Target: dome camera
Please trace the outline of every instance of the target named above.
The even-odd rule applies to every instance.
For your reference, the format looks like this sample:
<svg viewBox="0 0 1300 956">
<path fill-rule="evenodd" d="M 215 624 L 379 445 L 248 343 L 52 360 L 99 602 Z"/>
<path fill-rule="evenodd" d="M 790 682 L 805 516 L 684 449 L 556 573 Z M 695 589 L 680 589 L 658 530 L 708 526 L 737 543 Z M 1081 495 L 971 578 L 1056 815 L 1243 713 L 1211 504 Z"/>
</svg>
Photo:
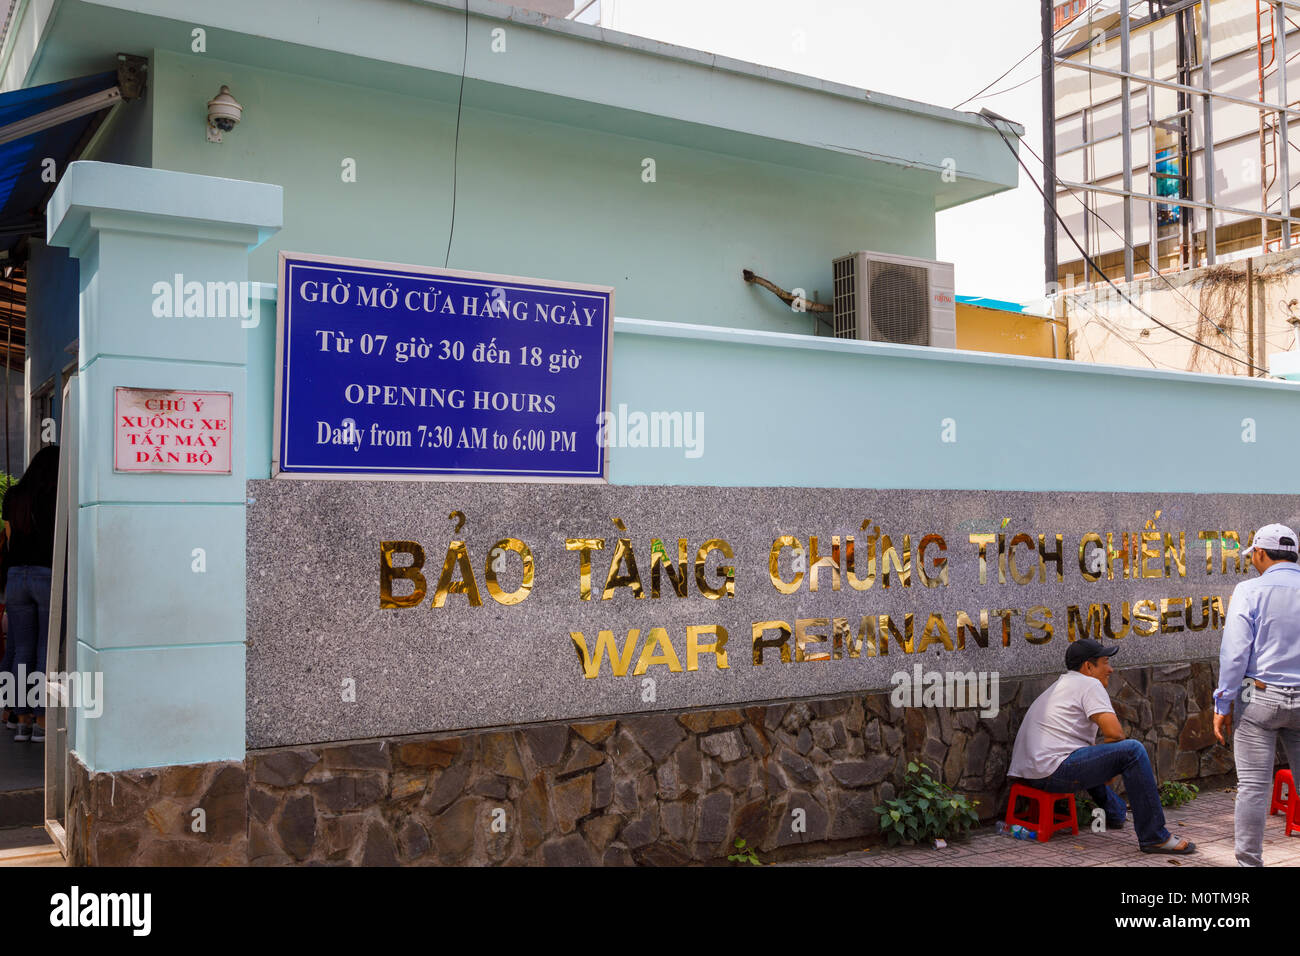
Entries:
<svg viewBox="0 0 1300 956">
<path fill-rule="evenodd" d="M 241 120 L 243 107 L 231 94 L 228 86 L 222 85 L 218 94 L 207 103 L 208 137 L 209 142 L 221 142 L 222 133 L 232 130 Z"/>
</svg>

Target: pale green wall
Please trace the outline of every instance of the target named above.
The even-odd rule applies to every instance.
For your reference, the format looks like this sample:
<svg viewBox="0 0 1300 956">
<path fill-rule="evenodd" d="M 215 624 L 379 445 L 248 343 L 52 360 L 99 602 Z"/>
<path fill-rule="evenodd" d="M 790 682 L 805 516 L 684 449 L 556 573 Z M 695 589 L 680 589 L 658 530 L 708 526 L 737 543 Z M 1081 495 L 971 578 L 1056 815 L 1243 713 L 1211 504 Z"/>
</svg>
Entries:
<svg viewBox="0 0 1300 956">
<path fill-rule="evenodd" d="M 244 746 L 244 552 L 246 376 L 247 335 L 237 319 L 184 320 L 153 314 L 154 284 L 177 273 L 245 281 L 250 247 L 279 226 L 282 192 L 278 187 L 182 175 L 126 165 L 81 162 L 70 165 L 49 203 L 49 261 L 64 246 L 79 272 L 79 333 L 76 615 L 70 665 L 103 675 L 106 707 L 101 718 L 78 720 L 71 745 L 90 768 L 101 770 L 242 758 Z M 120 473 L 115 468 L 115 389 L 119 386 L 225 392 L 232 396 L 231 461 L 229 474 Z"/>
<path fill-rule="evenodd" d="M 105 123 L 98 136 L 93 138 L 86 151 L 80 158 L 85 160 L 139 166 L 152 166 L 153 120 L 154 96 L 150 87 L 153 74 L 151 63 L 146 74 L 146 95 L 136 100 L 120 103 Z"/>
<path fill-rule="evenodd" d="M 454 268 L 613 285 L 620 316 L 783 331 L 811 331 L 814 322 L 740 280 L 746 265 L 787 287 L 799 286 L 830 300 L 830 258 L 865 247 L 932 258 L 934 251 L 933 199 L 872 184 L 699 150 L 467 109 L 461 119 L 455 237 L 449 265 Z M 285 229 L 252 255 L 251 278 L 273 282 L 279 248 L 438 266 L 444 263 L 451 198 L 455 105 L 158 51 L 152 76 L 154 165 L 161 168 L 279 184 L 285 189 Z M 204 141 L 205 104 L 224 82 L 245 107 L 245 120 L 217 146 Z M 357 183 L 342 183 L 341 164 L 345 157 L 357 160 Z M 656 160 L 656 183 L 642 183 L 642 159 Z"/>
</svg>

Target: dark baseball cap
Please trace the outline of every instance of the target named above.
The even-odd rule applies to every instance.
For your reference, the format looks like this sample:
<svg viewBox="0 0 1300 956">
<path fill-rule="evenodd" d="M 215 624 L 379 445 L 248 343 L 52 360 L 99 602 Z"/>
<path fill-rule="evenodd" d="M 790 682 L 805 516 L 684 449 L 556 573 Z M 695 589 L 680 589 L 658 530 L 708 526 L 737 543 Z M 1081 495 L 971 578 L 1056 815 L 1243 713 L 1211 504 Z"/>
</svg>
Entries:
<svg viewBox="0 0 1300 956">
<path fill-rule="evenodd" d="M 1106 647 L 1096 640 L 1085 638 L 1073 642 L 1067 650 L 1065 658 L 1067 669 L 1076 670 L 1084 663 L 1097 657 L 1114 655 L 1119 651 L 1118 646 Z"/>
</svg>

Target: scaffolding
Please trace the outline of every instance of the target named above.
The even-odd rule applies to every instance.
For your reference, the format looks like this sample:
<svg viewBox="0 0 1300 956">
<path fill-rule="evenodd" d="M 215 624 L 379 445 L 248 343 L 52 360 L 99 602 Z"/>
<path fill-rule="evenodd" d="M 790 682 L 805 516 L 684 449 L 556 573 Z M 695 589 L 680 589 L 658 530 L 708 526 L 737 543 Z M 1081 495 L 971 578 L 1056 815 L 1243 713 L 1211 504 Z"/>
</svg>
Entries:
<svg viewBox="0 0 1300 956">
<path fill-rule="evenodd" d="M 1093 284 L 1106 278 L 1095 274 L 1089 259 L 1113 279 L 1133 280 L 1140 264 L 1151 275 L 1215 264 L 1223 258 L 1290 248 L 1296 237 L 1291 193 L 1289 125 L 1300 113 L 1300 102 L 1288 94 L 1288 65 L 1300 52 L 1300 27 L 1286 13 L 1300 11 L 1300 0 L 1126 0 L 1083 6 L 1074 1 L 1043 9 L 1044 37 L 1044 112 L 1049 204 L 1045 251 L 1047 282 Z M 1090 255 L 1062 267 L 1057 259 L 1056 204 Z M 1220 24 L 1220 43 L 1235 47 L 1214 59 L 1212 10 Z M 1241 156 L 1259 144 L 1253 172 Z M 1227 158 L 1216 164 L 1216 147 L 1223 148 Z M 1242 124 L 1243 109 L 1258 117 Z M 1225 130 L 1216 141 L 1216 118 Z M 1087 77 L 1086 103 L 1081 79 Z M 1102 85 L 1100 101 L 1093 84 Z"/>
</svg>

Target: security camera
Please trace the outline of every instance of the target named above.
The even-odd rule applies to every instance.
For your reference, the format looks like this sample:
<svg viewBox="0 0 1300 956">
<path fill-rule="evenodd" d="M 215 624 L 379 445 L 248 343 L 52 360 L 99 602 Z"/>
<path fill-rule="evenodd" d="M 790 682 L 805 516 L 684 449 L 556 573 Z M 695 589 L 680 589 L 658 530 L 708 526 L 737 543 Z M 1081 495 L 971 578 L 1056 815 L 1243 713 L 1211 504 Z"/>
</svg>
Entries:
<svg viewBox="0 0 1300 956">
<path fill-rule="evenodd" d="M 241 121 L 243 108 L 234 98 L 227 85 L 222 85 L 218 94 L 207 103 L 208 138 L 209 142 L 222 142 L 222 132 L 231 130 Z"/>
</svg>

